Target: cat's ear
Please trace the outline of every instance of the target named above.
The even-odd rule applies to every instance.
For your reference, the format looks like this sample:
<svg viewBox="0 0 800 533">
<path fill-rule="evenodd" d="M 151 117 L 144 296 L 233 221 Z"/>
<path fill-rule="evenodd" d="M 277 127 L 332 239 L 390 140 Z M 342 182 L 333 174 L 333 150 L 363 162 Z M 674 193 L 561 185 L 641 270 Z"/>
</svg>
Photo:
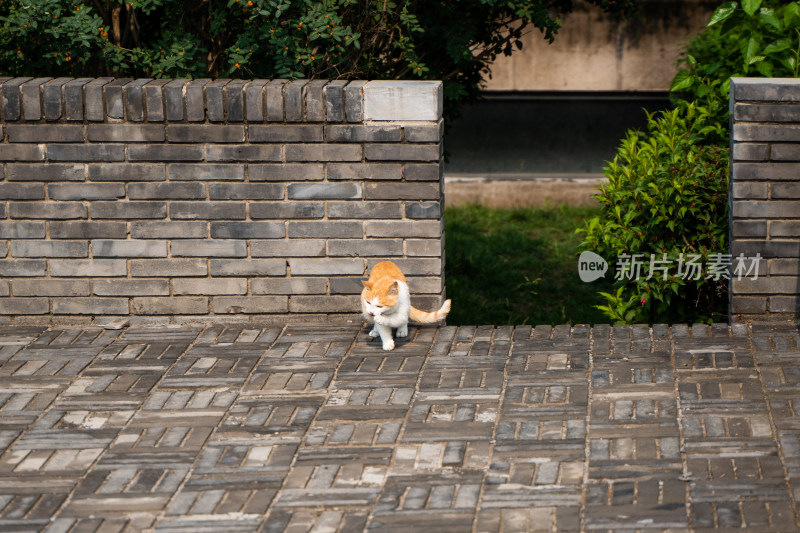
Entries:
<svg viewBox="0 0 800 533">
<path fill-rule="evenodd" d="M 389 292 L 390 295 L 397 295 L 398 293 L 398 283 L 395 281 L 391 286 Z"/>
<path fill-rule="evenodd" d="M 368 281 L 361 280 L 365 287 L 372 289 L 372 282 Z"/>
</svg>

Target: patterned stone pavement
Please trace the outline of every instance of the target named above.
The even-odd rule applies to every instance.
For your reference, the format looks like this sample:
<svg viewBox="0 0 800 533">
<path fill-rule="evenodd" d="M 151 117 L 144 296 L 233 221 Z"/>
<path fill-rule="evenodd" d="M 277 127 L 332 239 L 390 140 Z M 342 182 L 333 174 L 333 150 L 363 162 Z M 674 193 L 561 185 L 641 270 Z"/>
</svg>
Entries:
<svg viewBox="0 0 800 533">
<path fill-rule="evenodd" d="M 134 531 L 179 532 L 285 532 L 430 531 L 443 532 L 594 531 L 798 531 L 800 478 L 800 340 L 796 325 L 779 325 L 483 327 L 414 328 L 394 352 L 383 352 L 361 327 L 328 325 L 132 327 L 120 331 L 95 327 L 0 327 L 0 531 L 93 532 Z"/>
</svg>

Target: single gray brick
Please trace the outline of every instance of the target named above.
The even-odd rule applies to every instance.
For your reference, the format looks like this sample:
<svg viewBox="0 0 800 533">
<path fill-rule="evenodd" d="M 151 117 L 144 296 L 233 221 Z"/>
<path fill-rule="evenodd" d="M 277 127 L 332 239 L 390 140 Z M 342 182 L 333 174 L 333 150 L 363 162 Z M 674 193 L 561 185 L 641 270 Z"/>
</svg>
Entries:
<svg viewBox="0 0 800 533">
<path fill-rule="evenodd" d="M 437 163 L 428 164 L 410 163 L 405 164 L 404 176 L 407 181 L 439 181 L 441 177 L 441 166 Z"/>
<path fill-rule="evenodd" d="M 190 80 L 184 79 L 177 79 L 168 83 L 164 88 L 164 96 L 166 115 L 167 121 L 182 121 L 184 118 L 184 86 L 188 84 Z"/>
<path fill-rule="evenodd" d="M 211 222 L 211 237 L 221 239 L 273 239 L 284 238 L 286 235 L 285 224 L 282 222 Z"/>
<path fill-rule="evenodd" d="M 0 301 L 0 315 L 41 315 L 49 313 L 49 302 L 47 298 L 2 298 Z"/>
<path fill-rule="evenodd" d="M 771 296 L 769 299 L 769 311 L 772 313 L 797 313 L 800 309 L 800 299 L 796 296 Z"/>
<path fill-rule="evenodd" d="M 267 120 L 270 122 L 282 122 L 284 119 L 284 101 L 283 94 L 284 86 L 290 82 L 287 80 L 276 79 L 269 82 L 266 88 L 266 104 Z"/>
<path fill-rule="evenodd" d="M 731 243 L 731 254 L 735 257 L 742 253 L 747 257 L 754 257 L 758 254 L 765 258 L 795 258 L 800 257 L 800 247 L 797 246 L 797 240 L 792 240 L 772 241 L 754 240 L 750 241 L 746 240 L 733 240 Z"/>
<path fill-rule="evenodd" d="M 442 214 L 441 205 L 439 202 L 415 202 L 411 203 L 406 203 L 405 208 L 407 218 L 412 219 L 436 219 L 441 218 Z"/>
<path fill-rule="evenodd" d="M 149 122 L 164 122 L 164 86 L 171 82 L 169 80 L 163 79 L 159 79 L 151 82 L 144 86 L 144 98 L 146 110 L 146 120 Z"/>
<path fill-rule="evenodd" d="M 4 183 L 0 182 L 0 200 L 42 200 L 45 198 L 44 191 L 44 185 L 31 183 Z"/>
<path fill-rule="evenodd" d="M 49 82 L 43 86 L 43 93 L 44 115 L 45 119 L 49 121 L 54 121 L 60 119 L 62 115 L 62 89 L 64 85 L 72 80 L 72 78 L 66 77 L 60 77 Z"/>
<path fill-rule="evenodd" d="M 336 80 L 328 83 L 324 88 L 326 109 L 326 118 L 328 122 L 342 122 L 344 119 L 344 107 L 343 88 L 348 82 L 344 80 Z"/>
<path fill-rule="evenodd" d="M 371 126 L 364 125 L 330 125 L 326 127 L 326 138 L 328 142 L 398 142 L 402 141 L 403 131 L 402 126 L 394 125 Z"/>
<path fill-rule="evenodd" d="M 175 219 L 214 220 L 244 220 L 246 217 L 246 204 L 242 202 L 171 202 L 170 207 L 170 218 Z"/>
<path fill-rule="evenodd" d="M 230 260 L 218 259 L 211 259 L 210 265 L 211 276 L 284 276 L 286 273 L 287 260 L 281 259 Z"/>
<path fill-rule="evenodd" d="M 406 239 L 406 255 L 409 257 L 421 256 L 436 257 L 441 257 L 443 254 L 443 250 L 442 241 L 437 239 Z"/>
<path fill-rule="evenodd" d="M 123 277 L 127 275 L 126 260 L 54 260 L 50 260 L 50 275 L 56 277 L 87 277 L 91 278 L 108 277 Z"/>
<path fill-rule="evenodd" d="M 105 106 L 105 112 L 107 117 L 115 119 L 124 119 L 124 101 L 123 96 L 124 86 L 135 80 L 131 78 L 119 78 L 110 82 L 103 87 Z"/>
<path fill-rule="evenodd" d="M 127 224 L 124 222 L 106 222 L 84 221 L 56 222 L 50 222 L 50 237 L 53 239 L 125 239 L 127 235 Z"/>
<path fill-rule="evenodd" d="M 795 238 L 800 237 L 800 220 L 788 221 L 785 220 L 781 221 L 778 220 L 770 222 L 769 232 L 770 238 Z M 762 238 L 766 233 L 757 235 Z"/>
<path fill-rule="evenodd" d="M 21 86 L 22 100 L 22 110 L 25 120 L 30 121 L 39 121 L 42 117 L 42 110 L 41 101 L 42 95 L 41 86 L 52 79 L 50 78 L 37 78 L 26 83 Z"/>
<path fill-rule="evenodd" d="M 424 125 L 403 125 L 405 140 L 408 142 L 417 142 L 421 143 L 436 142 L 440 142 L 443 136 L 444 130 L 444 123 L 441 119 L 438 124 Z"/>
<path fill-rule="evenodd" d="M 770 276 L 780 276 L 784 275 L 795 276 L 800 276 L 800 260 L 794 259 L 783 259 L 780 258 L 776 259 L 769 260 L 769 272 Z M 759 271 L 763 273 L 764 269 Z"/>
<path fill-rule="evenodd" d="M 736 160 L 761 161 L 766 161 L 769 157 L 769 146 L 766 144 L 742 143 L 735 143 L 733 147 L 733 159 Z"/>
<path fill-rule="evenodd" d="M 744 237 L 748 238 L 759 237 L 766 238 L 767 234 L 767 221 L 734 221 L 732 229 L 733 235 L 736 237 Z"/>
<path fill-rule="evenodd" d="M 124 87 L 125 97 L 125 115 L 127 120 L 133 122 L 140 122 L 144 121 L 144 91 L 143 86 L 152 81 L 152 77 L 147 79 L 137 79 L 129 83 Z"/>
<path fill-rule="evenodd" d="M 226 117 L 229 122 L 242 122 L 244 119 L 244 87 L 247 82 L 246 80 L 237 79 L 232 81 L 225 86 L 223 91 L 224 95 L 226 112 Z"/>
<path fill-rule="evenodd" d="M 47 271 L 47 262 L 43 260 L 13 259 L 5 259 L 0 262 L 0 277 L 38 277 L 45 276 Z"/>
<path fill-rule="evenodd" d="M 771 183 L 771 197 L 774 199 L 796 199 L 800 198 L 800 183 L 796 182 L 790 182 L 786 183 Z"/>
<path fill-rule="evenodd" d="M 264 241 L 251 241 L 251 257 L 320 257 L 325 255 L 326 243 L 324 240 L 266 240 Z"/>
<path fill-rule="evenodd" d="M 356 278 L 336 277 L 330 278 L 330 292 L 332 295 L 351 294 L 361 294 L 364 288 L 361 277 Z"/>
<path fill-rule="evenodd" d="M 85 166 L 80 164 L 73 165 L 60 163 L 30 164 L 20 164 L 10 163 L 6 165 L 6 178 L 10 181 L 83 181 L 85 178 Z"/>
<path fill-rule="evenodd" d="M 444 285 L 441 277 L 423 278 L 412 278 L 408 278 L 409 288 L 412 294 L 441 294 L 444 290 Z M 438 305 L 432 307 L 438 307 Z"/>
<path fill-rule="evenodd" d="M 55 298 L 52 300 L 53 310 L 53 314 L 58 315 L 128 315 L 128 300 L 121 298 Z"/>
<path fill-rule="evenodd" d="M 800 173 L 800 163 L 785 162 L 775 163 L 757 163 L 741 162 L 733 165 L 732 172 L 732 176 L 734 180 L 795 180 Z"/>
<path fill-rule="evenodd" d="M 734 278 L 731 281 L 732 290 L 734 294 L 795 294 L 797 290 L 799 277 L 772 277 L 760 277 L 755 280 L 748 277 L 744 277 L 740 280 Z"/>
<path fill-rule="evenodd" d="M 285 202 L 258 202 L 250 204 L 250 216 L 254 219 L 281 219 L 285 220 L 298 219 L 315 219 L 324 217 L 324 206 L 322 202 Z"/>
<path fill-rule="evenodd" d="M 402 204 L 398 202 L 327 202 L 327 213 L 329 219 L 398 219 L 402 218 Z"/>
<path fill-rule="evenodd" d="M 362 157 L 361 150 L 361 145 L 353 144 L 290 144 L 285 147 L 285 155 L 287 161 L 332 161 L 336 162 L 345 161 L 360 161 Z"/>
<path fill-rule="evenodd" d="M 128 257 L 132 258 L 153 257 L 167 257 L 167 242 L 154 240 L 141 241 L 123 240 L 92 240 L 92 253 L 94 257 Z"/>
<path fill-rule="evenodd" d="M 21 97 L 20 86 L 34 78 L 28 77 L 19 77 L 3 82 L 2 87 L 3 117 L 6 121 L 12 121 L 20 119 L 21 115 Z"/>
<path fill-rule="evenodd" d="M 246 297 L 242 296 L 238 297 L 221 296 L 213 298 L 213 306 L 215 314 L 252 314 L 285 313 L 288 311 L 288 297 L 284 296 L 254 296 Z"/>
<path fill-rule="evenodd" d="M 272 124 L 268 125 L 252 125 L 248 127 L 248 137 L 251 143 L 294 143 L 299 142 L 314 143 L 323 141 L 323 127 L 316 125 L 283 125 Z"/>
<path fill-rule="evenodd" d="M 53 183 L 48 185 L 48 195 L 51 200 L 112 200 L 125 197 L 125 188 L 124 184 L 118 183 L 80 183 L 57 184 Z"/>
<path fill-rule="evenodd" d="M 69 121 L 84 121 L 84 105 L 83 101 L 84 95 L 84 86 L 94 80 L 94 78 L 80 78 L 69 82 L 64 85 L 64 116 Z"/>
<path fill-rule="evenodd" d="M 328 256 L 340 256 L 363 257 L 372 256 L 377 256 L 386 257 L 403 255 L 403 243 L 401 239 L 383 239 L 361 240 L 355 239 L 335 240 L 333 239 L 328 241 Z"/>
<path fill-rule="evenodd" d="M 280 146 L 275 145 L 265 146 L 243 145 L 206 145 L 207 161 L 227 161 L 231 162 L 248 161 L 281 161 L 282 157 L 282 151 Z"/>
<path fill-rule="evenodd" d="M 161 219 L 166 218 L 167 212 L 167 206 L 166 202 L 143 201 L 135 202 L 111 202 L 99 201 L 91 204 L 90 211 L 93 219 Z"/>
<path fill-rule="evenodd" d="M 172 163 L 168 165 L 170 179 L 173 180 L 235 180 L 240 181 L 244 180 L 244 166 L 232 164 L 192 164 Z"/>
<path fill-rule="evenodd" d="M 327 258 L 323 259 L 311 258 L 293 258 L 289 260 L 289 269 L 292 276 L 345 275 L 364 275 L 364 260 L 357 258 L 339 258 L 333 259 Z"/>
<path fill-rule="evenodd" d="M 289 279 L 253 279 L 251 282 L 251 290 L 254 295 L 287 295 L 310 294 L 327 294 L 327 283 L 326 278 L 291 278 Z"/>
<path fill-rule="evenodd" d="M 184 143 L 240 143 L 245 141 L 245 129 L 243 125 L 223 125 L 199 124 L 195 125 L 169 124 L 167 127 L 167 131 L 169 142 Z"/>
<path fill-rule="evenodd" d="M 209 183 L 209 196 L 211 200 L 279 200 L 284 198 L 284 188 L 283 184 L 262 183 Z"/>
<path fill-rule="evenodd" d="M 19 161 L 44 161 L 46 153 L 44 145 L 22 144 L 0 144 L 0 162 Z"/>
<path fill-rule="evenodd" d="M 441 145 L 418 145 L 396 144 L 368 144 L 364 146 L 364 156 L 366 160 L 424 161 L 438 161 L 441 156 Z"/>
<path fill-rule="evenodd" d="M 57 219 L 83 219 L 87 218 L 88 211 L 86 206 L 80 203 L 74 202 L 51 202 L 21 203 L 11 202 L 9 205 L 9 214 L 11 218 L 30 219 L 48 219 L 52 220 Z"/>
<path fill-rule="evenodd" d="M 440 276 L 442 272 L 442 262 L 441 258 L 421 258 L 407 259 L 399 258 L 394 261 L 404 274 L 408 276 Z M 367 270 L 371 270 L 374 265 L 380 261 L 380 258 L 368 259 Z"/>
<path fill-rule="evenodd" d="M 789 201 L 774 201 L 738 201 L 733 203 L 733 216 L 739 218 L 793 218 L 798 216 L 798 209 L 797 202 Z"/>
<path fill-rule="evenodd" d="M 185 110 L 186 120 L 193 122 L 202 122 L 206 120 L 204 91 L 204 86 L 210 82 L 210 79 L 197 79 L 186 84 L 184 88 Z"/>
<path fill-rule="evenodd" d="M 128 197 L 132 200 L 153 199 L 169 200 L 184 199 L 204 199 L 206 195 L 204 184 L 196 182 L 179 183 L 167 182 L 162 183 L 132 183 L 128 185 Z"/>
<path fill-rule="evenodd" d="M 134 143 L 155 142 L 163 142 L 165 138 L 164 126 L 160 125 L 140 125 L 118 124 L 91 124 L 87 126 L 87 133 L 89 141 L 102 142 L 130 142 Z"/>
<path fill-rule="evenodd" d="M 734 107 L 734 117 L 739 122 L 796 122 L 800 121 L 800 106 L 792 105 L 778 105 L 760 104 L 738 103 Z"/>
<path fill-rule="evenodd" d="M 142 259 L 142 260 L 130 260 L 131 274 L 134 277 L 159 277 L 178 275 L 183 277 L 190 276 L 208 276 L 208 261 L 205 259 Z"/>
<path fill-rule="evenodd" d="M 304 120 L 303 105 L 303 96 L 304 88 L 309 80 L 299 79 L 292 81 L 284 86 L 283 96 L 284 100 L 285 120 L 288 122 L 300 122 Z"/>
<path fill-rule="evenodd" d="M 369 200 L 437 200 L 441 197 L 439 184 L 427 182 L 405 183 L 381 182 L 383 183 L 369 183 L 365 184 L 365 198 Z"/>
<path fill-rule="evenodd" d="M 363 88 L 367 81 L 359 80 L 349 82 L 344 88 L 345 111 L 346 121 L 351 123 L 363 121 Z"/>
<path fill-rule="evenodd" d="M 165 181 L 166 177 L 166 167 L 164 164 L 146 163 L 96 163 L 88 165 L 88 175 L 90 180 L 95 181 Z"/>
<path fill-rule="evenodd" d="M 316 296 L 305 296 L 299 295 L 291 298 L 289 304 L 289 313 L 354 313 L 360 311 L 360 298 L 357 296 L 330 296 L 323 298 Z"/>
<path fill-rule="evenodd" d="M 45 238 L 46 234 L 46 226 L 45 222 L 40 222 L 0 221 L 0 239 L 36 239 Z"/>
<path fill-rule="evenodd" d="M 96 161 L 100 162 L 125 161 L 125 147 L 122 145 L 100 144 L 51 144 L 47 146 L 48 156 L 51 161 Z"/>
<path fill-rule="evenodd" d="M 326 108 L 324 98 L 324 88 L 328 81 L 326 80 L 311 80 L 305 87 L 305 113 L 307 122 L 323 122 L 325 119 L 325 114 Z"/>
<path fill-rule="evenodd" d="M 208 120 L 214 122 L 221 122 L 225 120 L 224 108 L 223 89 L 231 80 L 229 79 L 216 79 L 205 85 L 204 90 L 205 94 L 206 112 Z"/>
<path fill-rule="evenodd" d="M 94 280 L 92 286 L 92 293 L 96 296 L 167 296 L 170 294 L 169 283 L 167 280 L 134 280 L 125 279 L 121 280 Z"/>
<path fill-rule="evenodd" d="M 415 238 L 440 238 L 443 233 L 443 226 L 442 221 L 365 221 L 365 227 L 366 237 L 376 237 L 381 238 L 392 237 Z"/>
<path fill-rule="evenodd" d="M 363 226 L 362 222 L 350 221 L 316 221 L 302 222 L 289 220 L 288 234 L 290 239 L 295 238 L 355 238 L 360 239 L 363 235 Z"/>
<path fill-rule="evenodd" d="M 145 145 L 132 145 L 128 146 L 128 157 L 130 161 L 204 161 L 203 145 L 169 145 L 147 144 Z"/>
<path fill-rule="evenodd" d="M 131 302 L 131 309 L 133 314 L 138 315 L 207 315 L 209 312 L 209 302 L 207 297 L 134 297 Z"/>
<path fill-rule="evenodd" d="M 734 124 L 732 136 L 734 141 L 739 142 L 796 142 L 800 141 L 800 126 L 784 124 L 777 125 L 749 124 Z"/>
<path fill-rule="evenodd" d="M 55 143 L 82 142 L 85 140 L 84 133 L 84 127 L 80 125 L 50 124 L 36 124 L 16 125 L 13 124 L 5 126 L 9 141 L 13 143 L 39 143 L 50 142 Z"/>
<path fill-rule="evenodd" d="M 115 78 L 98 78 L 91 81 L 83 87 L 84 95 L 84 101 L 85 117 L 87 121 L 101 122 L 105 120 L 105 111 L 104 104 L 103 87 Z"/>
<path fill-rule="evenodd" d="M 247 245 L 246 241 L 240 240 L 181 240 L 172 243 L 172 257 L 247 257 Z"/>
<path fill-rule="evenodd" d="M 156 238 L 167 239 L 203 239 L 208 237 L 208 231 L 206 222 L 180 222 L 174 221 L 154 222 L 136 221 L 131 223 L 131 227 L 130 234 L 132 239 L 152 239 Z"/>
<path fill-rule="evenodd" d="M 288 185 L 287 191 L 289 200 L 351 199 L 361 199 L 362 196 L 361 185 L 354 183 L 293 183 Z"/>
<path fill-rule="evenodd" d="M 248 169 L 249 181 L 305 181 L 320 180 L 324 179 L 324 169 L 322 164 L 249 164 Z"/>
<path fill-rule="evenodd" d="M 41 241 L 16 240 L 10 242 L 10 248 L 12 256 L 16 258 L 45 258 L 49 257 L 78 258 L 88 256 L 88 242 Z"/>
<path fill-rule="evenodd" d="M 768 195 L 768 188 L 766 182 L 733 182 L 732 187 L 733 197 L 737 199 L 767 199 Z"/>
<path fill-rule="evenodd" d="M 186 295 L 243 295 L 247 294 L 247 279 L 241 279 L 229 278 L 201 279 L 203 278 L 187 279 L 180 278 L 172 280 L 173 294 L 177 296 Z"/>
<path fill-rule="evenodd" d="M 800 161 L 800 145 L 794 144 L 773 144 L 769 152 L 769 159 L 776 161 Z M 765 146 L 764 154 L 766 156 L 757 160 L 766 160 L 767 151 Z M 734 147 L 734 153 L 736 153 L 736 147 L 742 145 L 737 143 Z M 746 159 L 744 158 L 736 158 L 739 159 Z"/>
<path fill-rule="evenodd" d="M 70 296 L 77 297 L 90 295 L 89 280 L 14 280 L 12 283 L 12 289 L 15 296 L 25 297 L 26 296 Z"/>
<path fill-rule="evenodd" d="M 263 122 L 265 118 L 265 87 L 269 80 L 253 80 L 248 83 L 244 89 L 245 95 L 246 118 L 248 122 Z"/>
</svg>

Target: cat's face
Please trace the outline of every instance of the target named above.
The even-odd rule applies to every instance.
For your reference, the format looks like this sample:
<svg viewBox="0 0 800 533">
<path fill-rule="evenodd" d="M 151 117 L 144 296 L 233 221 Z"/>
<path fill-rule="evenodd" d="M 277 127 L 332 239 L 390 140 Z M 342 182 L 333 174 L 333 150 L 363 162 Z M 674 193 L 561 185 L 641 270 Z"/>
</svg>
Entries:
<svg viewBox="0 0 800 533">
<path fill-rule="evenodd" d="M 392 311 L 398 302 L 398 296 L 399 292 L 397 282 L 392 280 L 379 280 L 375 282 L 363 282 L 365 286 L 362 296 L 364 311 L 371 316 L 378 316 Z"/>
</svg>

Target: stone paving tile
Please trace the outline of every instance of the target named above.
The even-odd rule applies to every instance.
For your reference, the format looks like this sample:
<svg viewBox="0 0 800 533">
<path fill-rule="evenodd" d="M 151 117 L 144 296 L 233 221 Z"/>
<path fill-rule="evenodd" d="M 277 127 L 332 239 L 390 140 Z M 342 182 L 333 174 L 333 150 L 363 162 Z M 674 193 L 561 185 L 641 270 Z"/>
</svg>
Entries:
<svg viewBox="0 0 800 533">
<path fill-rule="evenodd" d="M 318 532 L 397 531 L 698 531 L 797 531 L 800 488 L 800 336 L 795 325 L 552 326 L 412 328 L 393 352 L 384 352 L 363 327 L 291 324 L 286 326 L 134 327 L 119 331 L 93 327 L 0 327 L 0 531 Z"/>
</svg>

